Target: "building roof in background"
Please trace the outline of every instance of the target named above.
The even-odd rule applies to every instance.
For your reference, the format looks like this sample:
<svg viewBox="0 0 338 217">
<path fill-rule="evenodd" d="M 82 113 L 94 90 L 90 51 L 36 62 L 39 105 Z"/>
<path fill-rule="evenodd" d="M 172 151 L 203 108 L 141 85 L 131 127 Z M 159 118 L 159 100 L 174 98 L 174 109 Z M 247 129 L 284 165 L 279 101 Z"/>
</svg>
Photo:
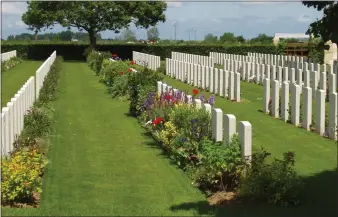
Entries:
<svg viewBox="0 0 338 217">
<path fill-rule="evenodd" d="M 274 37 L 277 38 L 309 38 L 310 36 L 303 33 L 275 33 Z"/>
</svg>

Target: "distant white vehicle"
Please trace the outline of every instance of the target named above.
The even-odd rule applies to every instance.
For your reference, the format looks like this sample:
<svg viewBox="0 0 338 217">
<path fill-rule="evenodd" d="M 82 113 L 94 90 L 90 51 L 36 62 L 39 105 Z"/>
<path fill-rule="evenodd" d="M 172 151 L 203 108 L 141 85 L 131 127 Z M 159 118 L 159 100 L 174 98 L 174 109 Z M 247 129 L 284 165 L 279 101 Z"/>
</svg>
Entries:
<svg viewBox="0 0 338 217">
<path fill-rule="evenodd" d="M 73 39 L 70 41 L 74 42 L 78 42 L 78 39 Z"/>
<path fill-rule="evenodd" d="M 129 44 L 130 43 L 134 44 L 136 42 L 130 41 L 126 42 Z"/>
</svg>

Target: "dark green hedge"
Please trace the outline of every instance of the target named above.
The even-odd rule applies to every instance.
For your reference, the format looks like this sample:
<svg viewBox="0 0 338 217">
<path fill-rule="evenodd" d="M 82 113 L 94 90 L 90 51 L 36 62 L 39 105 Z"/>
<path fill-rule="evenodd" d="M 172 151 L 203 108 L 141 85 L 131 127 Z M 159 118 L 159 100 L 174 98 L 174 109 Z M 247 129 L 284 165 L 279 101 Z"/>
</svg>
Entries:
<svg viewBox="0 0 338 217">
<path fill-rule="evenodd" d="M 203 55 L 209 55 L 209 52 L 215 52 L 237 54 L 244 55 L 248 52 L 266 53 L 275 54 L 280 54 L 284 50 L 273 45 L 197 45 L 172 45 L 168 44 L 162 45 L 159 44 L 155 45 L 133 44 L 97 44 L 97 50 L 102 51 L 108 51 L 116 54 L 123 59 L 132 59 L 132 51 L 142 52 L 159 56 L 163 59 L 167 57 L 171 57 L 171 53 L 172 51 Z M 74 43 L 55 43 L 51 44 L 45 43 L 2 43 L 1 48 L 3 52 L 14 50 L 17 50 L 18 56 L 25 59 L 42 60 L 48 58 L 53 51 L 56 50 L 58 55 L 62 56 L 66 60 L 85 60 L 83 53 L 85 49 L 89 46 L 88 44 Z"/>
</svg>

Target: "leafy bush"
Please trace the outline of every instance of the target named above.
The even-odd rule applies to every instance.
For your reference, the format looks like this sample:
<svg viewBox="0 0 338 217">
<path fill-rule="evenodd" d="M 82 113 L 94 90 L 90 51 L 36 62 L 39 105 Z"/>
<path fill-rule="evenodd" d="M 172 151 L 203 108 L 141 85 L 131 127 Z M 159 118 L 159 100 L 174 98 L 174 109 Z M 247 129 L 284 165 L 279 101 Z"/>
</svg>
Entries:
<svg viewBox="0 0 338 217">
<path fill-rule="evenodd" d="M 159 69 L 158 67 L 156 71 L 163 74 L 164 75 L 166 75 L 166 62 L 161 62 L 160 65 Z"/>
<path fill-rule="evenodd" d="M 257 201 L 266 201 L 270 203 L 277 204 L 284 206 L 299 205 L 299 197 L 302 187 L 302 183 L 294 168 L 295 156 L 293 152 L 283 153 L 283 160 L 275 159 L 271 164 L 265 163 L 266 159 L 270 154 L 262 148 L 261 151 L 253 154 L 251 166 L 247 168 L 246 178 L 241 182 L 240 193 L 241 197 Z"/>
<path fill-rule="evenodd" d="M 245 55 L 249 52 L 258 53 L 281 54 L 281 49 L 273 45 L 265 45 L 245 44 L 241 45 L 235 44 L 229 44 L 225 45 L 219 44 L 158 44 L 151 45 L 141 44 L 121 44 L 116 43 L 106 44 L 97 43 L 96 49 L 102 51 L 113 51 L 118 54 L 123 60 L 132 59 L 132 51 L 142 52 L 158 56 L 163 60 L 166 58 L 171 58 L 171 51 L 202 55 L 209 55 L 209 52 L 214 52 L 227 53 L 241 55 Z M 55 42 L 51 43 L 39 42 L 30 42 L 26 43 L 20 42 L 6 42 L 6 41 L 1 44 L 2 52 L 5 52 L 13 50 L 17 50 L 18 54 L 21 58 L 39 60 L 46 59 L 54 50 L 66 60 L 86 60 L 84 55 L 86 48 L 89 53 L 88 45 L 87 43 L 75 42 Z"/>
<path fill-rule="evenodd" d="M 173 108 L 169 116 L 170 116 L 169 120 L 176 126 L 178 130 L 184 132 L 187 137 L 192 140 L 198 142 L 206 138 L 211 139 L 211 117 L 209 113 L 203 109 L 199 109 L 195 107 L 188 106 L 187 104 L 179 104 Z"/>
<path fill-rule="evenodd" d="M 239 140 L 236 134 L 226 146 L 223 142 L 214 142 L 208 139 L 202 140 L 199 144 L 200 156 L 200 166 L 198 167 L 194 178 L 197 183 L 205 188 L 217 191 L 222 190 L 229 191 L 235 189 L 239 183 L 242 171 L 244 167 L 244 163 L 241 156 L 241 150 Z"/>
<path fill-rule="evenodd" d="M 3 205 L 13 205 L 16 203 L 30 203 L 34 202 L 34 193 L 41 193 L 42 180 L 41 176 L 44 168 L 47 162 L 43 156 L 37 149 L 30 149 L 24 148 L 17 151 L 8 158 L 1 158 L 1 201 Z"/>
<path fill-rule="evenodd" d="M 23 61 L 19 58 L 17 57 L 13 57 L 9 59 L 10 60 L 4 61 L 1 63 L 1 72 L 4 72 L 11 68 L 12 68 L 22 62 Z"/>
<path fill-rule="evenodd" d="M 37 104 L 41 104 L 48 103 L 56 99 L 56 95 L 58 91 L 60 73 L 63 61 L 63 58 L 58 56 L 55 60 L 54 64 L 51 66 L 50 70 L 45 79 L 42 87 L 40 90 L 39 97 L 37 103 Z"/>
<path fill-rule="evenodd" d="M 111 57 L 111 53 L 107 52 L 102 52 L 92 51 L 88 56 L 87 60 L 90 67 L 98 76 L 101 70 L 102 66 L 102 64 L 104 59 L 109 59 L 107 58 Z"/>
<path fill-rule="evenodd" d="M 88 47 L 84 49 L 83 55 L 84 57 L 85 55 L 86 61 L 90 53 L 94 51 L 95 50 L 91 47 Z"/>
<path fill-rule="evenodd" d="M 129 91 L 128 81 L 129 75 L 122 72 L 117 76 L 115 77 L 114 81 L 114 85 L 112 85 L 109 89 L 110 92 L 113 97 L 118 97 L 121 99 L 128 99 L 128 95 Z"/>
<path fill-rule="evenodd" d="M 47 137 L 50 133 L 52 129 L 53 119 L 53 110 L 45 106 L 43 107 L 34 107 L 30 109 L 24 119 L 24 126 L 25 126 L 20 136 L 14 145 L 15 148 L 20 148 L 23 146 L 31 146 L 36 144 L 38 138 L 43 138 Z"/>
<path fill-rule="evenodd" d="M 117 61 L 113 62 L 110 60 L 104 60 L 102 64 L 102 67 L 100 73 L 100 78 L 101 82 L 105 83 L 106 85 L 110 87 L 113 86 L 114 82 L 114 79 L 121 74 L 126 74 L 130 72 L 128 69 L 132 67 L 129 61 Z"/>
<path fill-rule="evenodd" d="M 133 73 L 128 81 L 128 86 L 130 86 L 129 92 L 130 102 L 129 111 L 131 115 L 136 116 L 140 115 L 142 106 L 140 103 L 140 98 L 138 97 L 143 97 L 145 96 L 140 96 L 139 93 L 143 86 L 147 86 L 152 85 L 155 89 L 158 81 L 163 79 L 163 76 L 158 73 L 151 70 L 147 68 L 144 69 L 144 70 L 138 73 Z"/>
</svg>

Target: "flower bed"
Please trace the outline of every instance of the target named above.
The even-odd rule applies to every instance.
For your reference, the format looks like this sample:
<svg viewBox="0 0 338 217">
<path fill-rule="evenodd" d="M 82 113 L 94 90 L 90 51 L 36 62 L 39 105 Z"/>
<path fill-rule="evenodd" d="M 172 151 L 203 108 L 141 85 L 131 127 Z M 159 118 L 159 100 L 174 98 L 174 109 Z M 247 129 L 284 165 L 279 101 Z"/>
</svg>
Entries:
<svg viewBox="0 0 338 217">
<path fill-rule="evenodd" d="M 13 57 L 9 59 L 10 60 L 4 61 L 1 63 L 1 71 L 4 72 L 11 68 L 12 68 L 22 62 L 23 61 L 19 58 L 17 57 Z"/>
<path fill-rule="evenodd" d="M 166 152 L 177 166 L 183 169 L 193 181 L 193 183 L 207 193 L 213 193 L 221 191 L 230 192 L 235 192 L 236 199 L 264 201 L 284 205 L 297 205 L 300 187 L 300 181 L 294 170 L 294 153 L 286 153 L 281 161 L 276 159 L 268 165 L 265 161 L 269 154 L 264 149 L 252 155 L 252 159 L 249 165 L 242 155 L 241 141 L 236 134 L 225 143 L 215 141 L 212 131 L 213 121 L 209 110 L 200 108 L 203 103 L 207 103 L 213 106 L 215 102 L 214 96 L 207 98 L 199 94 L 198 88 L 192 91 L 191 95 L 185 91 L 180 91 L 166 85 L 157 86 L 163 75 L 142 67 L 137 68 L 138 73 L 125 73 L 126 68 L 130 66 L 130 62 L 104 60 L 101 75 L 105 84 L 114 89 L 116 93 L 126 96 L 130 101 L 129 115 L 137 117 L 138 121 Z M 125 82 L 121 85 L 122 76 Z M 124 68 L 121 75 L 121 68 Z"/>
<path fill-rule="evenodd" d="M 42 180 L 44 168 L 48 162 L 46 154 L 48 150 L 49 137 L 52 130 L 53 116 L 53 106 L 51 102 L 56 98 L 56 94 L 58 90 L 59 78 L 59 73 L 61 69 L 62 61 L 62 57 L 57 57 L 45 79 L 42 87 L 40 90 L 39 98 L 25 116 L 24 121 L 24 128 L 21 134 L 16 140 L 14 144 L 14 151 L 9 155 L 11 156 L 2 157 L 1 162 L 1 198 L 2 206 L 19 207 L 37 207 L 39 204 L 40 193 L 42 192 Z"/>
</svg>

